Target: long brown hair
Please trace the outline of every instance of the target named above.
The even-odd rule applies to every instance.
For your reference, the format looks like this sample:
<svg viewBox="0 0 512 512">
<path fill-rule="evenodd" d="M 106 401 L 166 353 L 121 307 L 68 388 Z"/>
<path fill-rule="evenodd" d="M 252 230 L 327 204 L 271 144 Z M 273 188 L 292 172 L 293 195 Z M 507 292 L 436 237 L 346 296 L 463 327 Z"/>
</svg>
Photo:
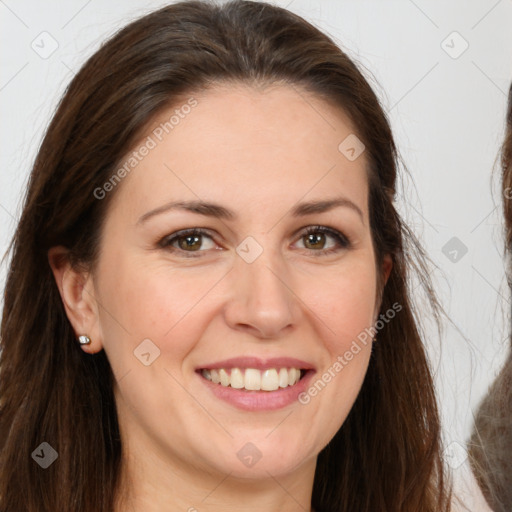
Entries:
<svg viewBox="0 0 512 512">
<path fill-rule="evenodd" d="M 157 113 L 182 97 L 217 83 L 271 84 L 279 81 L 315 94 L 348 113 L 367 152 L 370 220 L 377 264 L 389 253 L 394 265 L 382 293 L 381 311 L 387 311 L 397 303 L 403 307 L 379 332 L 363 387 L 345 423 L 318 457 L 312 500 L 314 510 L 349 512 L 436 512 L 449 510 L 449 498 L 441 454 L 439 420 L 433 383 L 408 290 L 411 250 L 419 249 L 393 206 L 399 161 L 389 123 L 374 92 L 357 67 L 331 39 L 305 20 L 282 8 L 265 3 L 237 0 L 220 5 L 198 1 L 179 2 L 147 15 L 120 30 L 88 60 L 69 85 L 49 127 L 33 167 L 21 218 L 12 243 L 1 329 L 2 349 L 0 360 L 0 512 L 40 511 L 112 512 L 118 487 L 122 448 L 112 388 L 114 378 L 104 351 L 88 356 L 77 345 L 46 258 L 49 248 L 60 244 L 68 248 L 72 263 L 92 269 L 97 258 L 102 224 L 115 190 L 99 201 L 93 191 L 107 181 L 123 157 Z M 58 459 L 44 471 L 30 455 L 44 441 L 58 452 Z M 420 262 L 421 279 L 430 282 Z M 430 286 L 426 292 L 435 303 Z"/>
<path fill-rule="evenodd" d="M 512 508 L 512 338 L 511 336 L 507 361 L 479 406 L 475 419 L 473 431 L 468 444 L 469 459 L 474 473 L 484 496 L 495 512 L 510 512 Z M 505 237 L 506 251 L 509 256 L 512 251 L 512 84 L 509 91 L 506 132 L 501 154 L 501 168 L 503 203 L 503 211 L 505 218 Z M 508 283 L 512 285 L 512 268 L 508 268 Z"/>
</svg>

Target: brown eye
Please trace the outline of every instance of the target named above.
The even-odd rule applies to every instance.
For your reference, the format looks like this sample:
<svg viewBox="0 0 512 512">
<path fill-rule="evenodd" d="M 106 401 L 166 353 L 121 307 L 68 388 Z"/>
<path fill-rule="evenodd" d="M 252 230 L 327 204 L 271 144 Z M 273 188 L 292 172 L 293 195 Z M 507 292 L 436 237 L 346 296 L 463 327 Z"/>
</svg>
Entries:
<svg viewBox="0 0 512 512">
<path fill-rule="evenodd" d="M 319 234 L 309 234 L 304 236 L 305 244 L 307 248 L 316 249 L 323 249 L 326 242 L 326 238 L 325 234 L 321 233 L 317 233 Z"/>
<path fill-rule="evenodd" d="M 192 251 L 196 251 L 200 249 L 202 240 L 202 235 L 196 236 L 198 235 L 188 235 L 177 238 L 177 241 L 180 249 L 186 250 L 191 249 Z"/>
<path fill-rule="evenodd" d="M 159 246 L 173 252 L 180 252 L 186 256 L 193 256 L 190 254 L 188 255 L 184 253 L 201 253 L 216 246 L 213 241 L 212 236 L 205 231 L 196 228 L 191 230 L 183 230 L 168 236 L 159 242 Z"/>
<path fill-rule="evenodd" d="M 316 256 L 339 251 L 350 247 L 350 242 L 346 236 L 334 229 L 323 226 L 311 226 L 302 234 L 301 238 L 306 249 L 311 250 L 314 254 Z M 330 243 L 329 240 L 333 240 Z"/>
</svg>

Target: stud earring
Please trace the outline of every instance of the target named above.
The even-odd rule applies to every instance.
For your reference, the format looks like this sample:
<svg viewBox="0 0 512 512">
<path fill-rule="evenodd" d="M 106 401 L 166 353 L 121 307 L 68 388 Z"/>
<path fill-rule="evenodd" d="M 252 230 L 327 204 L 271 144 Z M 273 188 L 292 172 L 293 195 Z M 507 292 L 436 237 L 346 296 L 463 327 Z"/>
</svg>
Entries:
<svg viewBox="0 0 512 512">
<path fill-rule="evenodd" d="M 78 343 L 79 341 L 80 345 L 86 345 L 91 343 L 91 339 L 86 335 L 80 335 L 78 338 Z"/>
</svg>

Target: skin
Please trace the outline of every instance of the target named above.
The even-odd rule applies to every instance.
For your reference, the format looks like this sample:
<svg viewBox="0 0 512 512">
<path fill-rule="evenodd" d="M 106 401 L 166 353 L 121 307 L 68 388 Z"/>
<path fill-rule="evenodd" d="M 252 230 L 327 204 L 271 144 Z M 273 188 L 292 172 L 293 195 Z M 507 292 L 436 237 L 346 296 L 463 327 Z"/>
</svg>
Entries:
<svg viewBox="0 0 512 512">
<path fill-rule="evenodd" d="M 346 115 L 320 99 L 287 84 L 260 89 L 244 85 L 220 85 L 194 96 L 199 103 L 118 185 L 103 228 L 100 256 L 92 272 L 76 271 L 58 258 L 67 252 L 61 247 L 53 248 L 48 255 L 69 318 L 77 334 L 89 334 L 93 343 L 81 348 L 89 354 L 105 350 L 116 377 L 115 393 L 124 451 L 123 481 L 117 510 L 154 512 L 168 510 L 276 511 L 309 510 L 317 455 L 337 432 L 350 411 L 366 373 L 372 344 L 368 343 L 307 406 L 296 402 L 281 409 L 263 412 L 243 411 L 215 397 L 194 369 L 235 356 L 294 357 L 313 363 L 319 378 L 377 318 L 377 272 L 368 216 L 368 189 L 365 154 L 350 162 L 337 147 L 354 130 Z M 200 200 L 216 202 L 236 212 L 238 220 L 220 219 L 181 210 L 171 210 L 139 222 L 141 216 L 174 200 Z M 158 241 L 180 230 L 194 227 L 208 229 L 213 237 L 203 237 L 198 251 L 160 247 Z M 329 199 L 341 196 L 355 204 L 295 218 L 289 214 L 297 202 Z M 350 239 L 349 247 L 342 246 L 330 234 L 308 243 L 303 229 L 313 225 L 329 226 Z M 264 250 L 250 265 L 236 253 L 237 246 L 251 235 Z M 146 367 L 134 355 L 135 348 L 147 338 L 159 348 L 161 355 Z M 248 441 L 254 444 L 263 456 L 255 465 L 246 468 L 236 454 Z M 172 114 L 175 107 L 159 114 L 141 141 Z M 388 257 L 378 270 L 386 281 L 392 266 Z M 335 247 L 337 252 L 318 255 L 322 250 Z"/>
</svg>

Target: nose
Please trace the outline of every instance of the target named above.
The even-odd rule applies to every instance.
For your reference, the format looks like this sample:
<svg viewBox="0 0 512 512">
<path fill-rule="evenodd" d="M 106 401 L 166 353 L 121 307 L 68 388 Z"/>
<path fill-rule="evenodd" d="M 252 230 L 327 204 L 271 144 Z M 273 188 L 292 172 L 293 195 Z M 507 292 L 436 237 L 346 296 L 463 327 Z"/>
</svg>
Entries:
<svg viewBox="0 0 512 512">
<path fill-rule="evenodd" d="M 293 289 L 289 274 L 284 265 L 274 253 L 273 257 L 269 251 L 264 251 L 253 263 L 248 263 L 240 257 L 236 257 L 233 270 L 230 274 L 230 296 L 226 303 L 224 313 L 227 324 L 233 329 L 246 332 L 263 339 L 275 339 L 281 337 L 295 327 L 300 313 L 299 300 Z"/>
</svg>

